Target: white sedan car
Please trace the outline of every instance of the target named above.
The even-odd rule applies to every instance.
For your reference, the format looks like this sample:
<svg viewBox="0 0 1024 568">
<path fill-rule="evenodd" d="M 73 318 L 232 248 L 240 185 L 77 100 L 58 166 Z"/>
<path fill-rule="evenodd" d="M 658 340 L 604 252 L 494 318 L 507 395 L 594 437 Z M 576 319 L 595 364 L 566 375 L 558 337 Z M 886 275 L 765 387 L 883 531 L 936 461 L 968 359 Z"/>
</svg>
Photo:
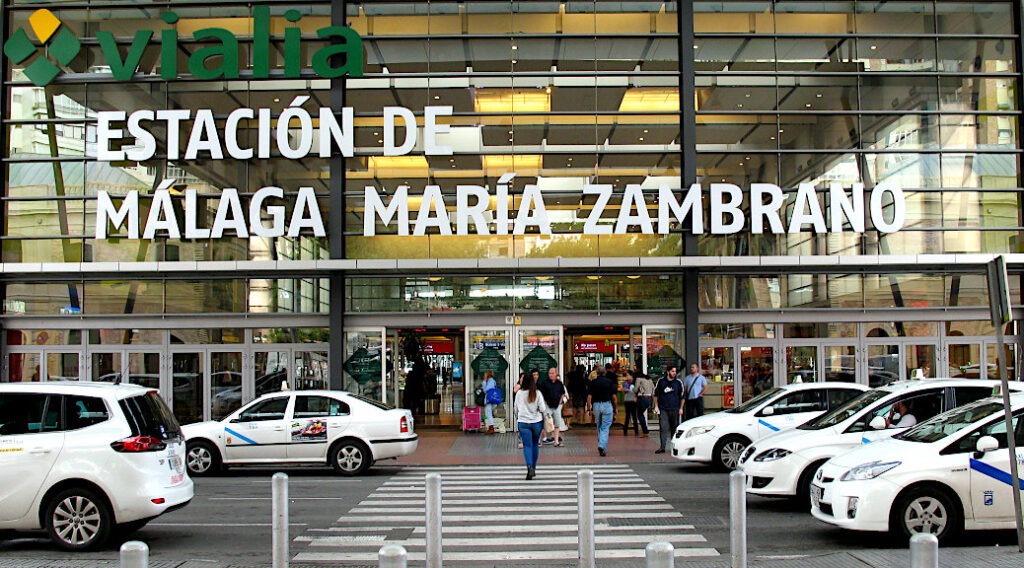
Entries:
<svg viewBox="0 0 1024 568">
<path fill-rule="evenodd" d="M 186 466 L 192 475 L 204 475 L 218 471 L 225 465 L 260 464 L 328 464 L 344 475 L 359 475 L 376 461 L 413 454 L 418 444 L 411 412 L 403 409 L 392 409 L 380 402 L 342 391 L 292 391 L 266 394 L 220 420 L 182 426 L 187 446 Z"/>
<path fill-rule="evenodd" d="M 942 541 L 951 538 L 964 529 L 1011 529 L 1015 527 L 1014 509 L 1005 416 L 1001 397 L 992 397 L 947 412 L 892 439 L 865 446 L 832 458 L 819 469 L 811 486 L 812 514 L 820 520 L 844 528 L 862 531 L 890 531 L 905 538 L 917 533 L 933 533 Z M 1011 396 L 1018 462 L 1024 462 L 1024 393 Z"/>
<path fill-rule="evenodd" d="M 802 500 L 808 500 L 811 479 L 820 466 L 832 457 L 863 444 L 890 437 L 919 422 L 929 419 L 946 410 L 990 396 L 1001 382 L 992 380 L 962 379 L 927 379 L 899 382 L 866 392 L 844 405 L 794 429 L 769 436 L 750 446 L 743 454 L 740 467 L 747 476 L 747 492 L 755 495 L 796 497 Z M 1014 390 L 1022 388 L 1011 383 Z"/>
<path fill-rule="evenodd" d="M 866 391 L 868 387 L 852 383 L 832 382 L 792 384 L 767 390 L 739 406 L 724 411 L 687 420 L 678 426 L 671 444 L 672 456 L 683 461 L 712 464 L 717 468 L 727 470 L 735 469 L 744 450 L 748 445 L 768 435 L 793 428 L 832 408 L 836 408 Z"/>
</svg>

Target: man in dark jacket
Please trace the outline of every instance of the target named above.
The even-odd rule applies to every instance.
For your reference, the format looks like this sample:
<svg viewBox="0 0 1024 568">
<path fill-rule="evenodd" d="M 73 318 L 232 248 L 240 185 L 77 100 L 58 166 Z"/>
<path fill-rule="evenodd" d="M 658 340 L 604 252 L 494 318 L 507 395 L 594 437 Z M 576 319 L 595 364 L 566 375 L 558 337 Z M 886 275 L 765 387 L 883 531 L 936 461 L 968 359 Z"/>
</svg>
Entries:
<svg viewBox="0 0 1024 568">
<path fill-rule="evenodd" d="M 678 369 L 672 365 L 667 371 L 666 376 L 660 379 L 655 387 L 654 406 L 655 412 L 659 414 L 660 442 L 660 447 L 655 453 L 665 453 L 668 443 L 678 426 L 682 412 L 683 384 L 677 377 Z"/>
</svg>

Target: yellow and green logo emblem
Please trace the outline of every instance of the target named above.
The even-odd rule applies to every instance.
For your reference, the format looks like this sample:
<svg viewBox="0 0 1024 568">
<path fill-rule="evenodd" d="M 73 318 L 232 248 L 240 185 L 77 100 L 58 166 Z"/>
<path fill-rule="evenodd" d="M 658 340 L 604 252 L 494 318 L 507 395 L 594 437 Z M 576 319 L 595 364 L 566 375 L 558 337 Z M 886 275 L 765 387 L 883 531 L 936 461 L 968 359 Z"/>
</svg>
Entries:
<svg viewBox="0 0 1024 568">
<path fill-rule="evenodd" d="M 39 43 L 34 43 L 23 29 L 16 30 L 4 45 L 3 50 L 5 56 L 15 64 L 20 64 L 28 60 L 38 53 L 37 58 L 24 68 L 24 74 L 33 84 L 42 87 L 47 85 L 62 72 L 60 66 L 66 66 L 80 53 L 81 45 L 77 37 L 48 9 L 39 9 L 29 17 L 29 23 Z M 42 54 L 38 51 L 40 46 L 44 48 Z"/>
</svg>

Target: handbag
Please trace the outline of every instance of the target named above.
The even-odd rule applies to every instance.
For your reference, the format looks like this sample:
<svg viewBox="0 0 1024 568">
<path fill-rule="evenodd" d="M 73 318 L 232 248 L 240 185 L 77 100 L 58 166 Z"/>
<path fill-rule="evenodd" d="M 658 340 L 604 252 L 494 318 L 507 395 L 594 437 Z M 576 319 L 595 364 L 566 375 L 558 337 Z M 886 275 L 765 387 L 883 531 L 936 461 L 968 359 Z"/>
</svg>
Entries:
<svg viewBox="0 0 1024 568">
<path fill-rule="evenodd" d="M 503 403 L 503 395 L 501 389 L 497 388 L 493 388 L 486 391 L 486 403 L 491 404 L 499 405 Z"/>
<path fill-rule="evenodd" d="M 474 391 L 474 401 L 477 406 L 483 406 L 487 404 L 487 400 L 486 391 L 484 391 L 482 387 L 477 387 Z"/>
<path fill-rule="evenodd" d="M 550 432 L 554 432 L 554 422 L 552 417 L 550 414 L 546 414 L 544 418 L 544 430 Z"/>
</svg>

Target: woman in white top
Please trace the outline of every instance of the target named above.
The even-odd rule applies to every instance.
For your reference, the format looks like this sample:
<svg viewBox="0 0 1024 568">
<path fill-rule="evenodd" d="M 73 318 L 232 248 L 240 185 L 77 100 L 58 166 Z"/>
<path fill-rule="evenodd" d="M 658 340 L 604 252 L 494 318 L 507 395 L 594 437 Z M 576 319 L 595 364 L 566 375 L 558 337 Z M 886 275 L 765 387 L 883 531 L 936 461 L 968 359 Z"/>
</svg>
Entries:
<svg viewBox="0 0 1024 568">
<path fill-rule="evenodd" d="M 531 481 L 535 476 L 536 465 L 539 455 L 539 443 L 543 425 L 544 416 L 549 410 L 537 388 L 536 382 L 531 373 L 524 377 L 520 390 L 515 394 L 515 407 L 518 418 L 518 428 L 522 443 L 523 451 L 527 469 L 526 479 Z"/>
</svg>

